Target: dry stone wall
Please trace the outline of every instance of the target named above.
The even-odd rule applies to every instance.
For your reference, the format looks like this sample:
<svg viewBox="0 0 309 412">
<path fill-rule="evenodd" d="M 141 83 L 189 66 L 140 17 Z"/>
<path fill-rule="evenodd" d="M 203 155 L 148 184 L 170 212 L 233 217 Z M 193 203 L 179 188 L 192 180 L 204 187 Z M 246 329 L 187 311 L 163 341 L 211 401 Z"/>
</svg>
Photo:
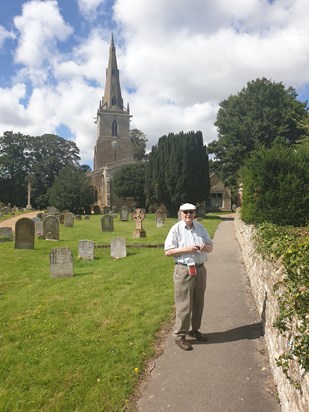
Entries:
<svg viewBox="0 0 309 412">
<path fill-rule="evenodd" d="M 268 347 L 269 359 L 281 404 L 282 412 L 307 412 L 309 409 L 309 376 L 301 369 L 296 361 L 291 364 L 290 376 L 301 385 L 299 390 L 288 380 L 281 367 L 277 367 L 276 360 L 291 343 L 273 326 L 279 312 L 278 303 L 273 290 L 274 285 L 281 276 L 284 269 L 280 264 L 273 264 L 262 259 L 261 255 L 256 252 L 252 238 L 255 233 L 255 227 L 251 225 L 247 225 L 241 220 L 238 212 L 235 219 L 235 224 L 236 236 L 241 246 L 243 258 L 247 271 L 256 305 L 261 317 L 265 333 L 265 339 Z"/>
</svg>

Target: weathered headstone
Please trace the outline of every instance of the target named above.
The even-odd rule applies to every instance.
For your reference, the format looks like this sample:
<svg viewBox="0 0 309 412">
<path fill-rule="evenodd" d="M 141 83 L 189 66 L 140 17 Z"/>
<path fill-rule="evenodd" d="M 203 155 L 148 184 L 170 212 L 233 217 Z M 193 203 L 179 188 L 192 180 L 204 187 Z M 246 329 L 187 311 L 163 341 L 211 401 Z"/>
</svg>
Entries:
<svg viewBox="0 0 309 412">
<path fill-rule="evenodd" d="M 71 212 L 66 212 L 64 215 L 64 226 L 67 227 L 73 227 L 74 225 L 74 214 Z"/>
<path fill-rule="evenodd" d="M 87 240 L 79 240 L 78 245 L 78 258 L 82 259 L 93 260 L 94 258 L 94 254 L 95 244 L 93 241 Z"/>
<path fill-rule="evenodd" d="M 0 230 L 0 242 L 11 241 L 13 240 L 13 232 L 11 227 L 1 227 Z"/>
<path fill-rule="evenodd" d="M 65 213 L 60 213 L 58 217 L 59 221 L 60 224 L 64 224 L 64 217 Z"/>
<path fill-rule="evenodd" d="M 35 222 L 35 231 L 36 235 L 40 235 L 43 236 L 43 223 L 41 220 L 37 222 Z"/>
<path fill-rule="evenodd" d="M 127 221 L 129 217 L 130 210 L 129 207 L 125 206 L 122 206 L 120 209 L 120 220 L 123 221 Z"/>
<path fill-rule="evenodd" d="M 123 258 L 127 256 L 126 245 L 126 241 L 125 239 L 120 237 L 115 237 L 117 238 L 113 238 L 110 243 L 110 253 L 111 257 L 116 259 L 121 258 Z"/>
<path fill-rule="evenodd" d="M 104 215 L 101 219 L 101 228 L 103 232 L 105 231 L 109 232 L 113 232 L 114 230 L 114 228 L 113 217 L 109 215 Z"/>
<path fill-rule="evenodd" d="M 34 223 L 31 219 L 27 218 L 22 218 L 18 220 L 17 221 L 15 225 L 15 249 L 34 249 Z"/>
<path fill-rule="evenodd" d="M 52 215 L 49 215 L 44 218 L 43 223 L 43 235 L 45 239 L 59 240 L 59 220 L 56 216 Z"/>
<path fill-rule="evenodd" d="M 56 278 L 73 277 L 73 259 L 71 249 L 68 247 L 61 248 L 54 248 L 50 253 L 50 275 L 52 278 Z"/>
<path fill-rule="evenodd" d="M 57 208 L 53 206 L 48 206 L 47 209 L 48 213 L 52 215 L 59 214 L 59 210 Z"/>
<path fill-rule="evenodd" d="M 145 213 L 144 209 L 138 208 L 133 212 L 131 214 L 132 219 L 136 222 L 135 223 L 136 227 L 132 237 L 135 238 L 142 238 L 146 237 L 146 233 L 144 229 L 143 230 L 142 221 L 143 221 L 145 217 Z"/>
<path fill-rule="evenodd" d="M 156 213 L 155 211 L 156 221 L 156 225 L 157 227 L 161 227 L 164 226 L 165 219 L 166 217 L 165 212 L 161 209 L 157 209 Z"/>
<path fill-rule="evenodd" d="M 108 214 L 111 209 L 110 207 L 106 206 L 104 206 L 103 211 L 104 214 Z"/>
</svg>

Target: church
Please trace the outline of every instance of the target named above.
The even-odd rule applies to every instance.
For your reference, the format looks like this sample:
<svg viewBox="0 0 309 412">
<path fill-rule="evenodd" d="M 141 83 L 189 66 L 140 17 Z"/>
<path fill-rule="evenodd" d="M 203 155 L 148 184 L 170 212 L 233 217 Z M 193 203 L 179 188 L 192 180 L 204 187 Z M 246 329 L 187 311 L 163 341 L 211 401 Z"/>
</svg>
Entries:
<svg viewBox="0 0 309 412">
<path fill-rule="evenodd" d="M 93 170 L 89 175 L 92 186 L 94 186 L 97 199 L 97 204 L 102 211 L 105 206 L 114 206 L 121 205 L 121 201 L 113 193 L 112 182 L 114 173 L 123 166 L 130 163 L 134 163 L 133 154 L 133 146 L 130 140 L 130 117 L 131 119 L 129 103 L 125 109 L 121 91 L 120 81 L 113 35 L 112 34 L 109 52 L 109 57 L 108 66 L 106 70 L 106 78 L 104 94 L 99 103 L 95 122 L 97 126 L 97 137 L 94 149 Z"/>
</svg>

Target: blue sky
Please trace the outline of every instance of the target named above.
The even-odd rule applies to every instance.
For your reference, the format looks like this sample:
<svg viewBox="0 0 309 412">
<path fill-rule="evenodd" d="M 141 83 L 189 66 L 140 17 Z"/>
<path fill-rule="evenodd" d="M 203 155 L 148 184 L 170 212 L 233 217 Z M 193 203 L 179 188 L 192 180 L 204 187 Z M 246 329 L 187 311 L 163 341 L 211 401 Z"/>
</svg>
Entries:
<svg viewBox="0 0 309 412">
<path fill-rule="evenodd" d="M 129 103 L 132 116 L 131 126 L 142 130 L 148 138 L 148 149 L 157 142 L 159 137 L 170 132 L 202 130 L 205 144 L 217 137 L 214 125 L 219 103 L 230 95 L 238 93 L 249 81 L 262 77 L 294 87 L 301 101 L 308 100 L 309 93 L 309 2 L 305 0 L 124 0 L 13 0 L 0 2 L 0 133 L 9 130 L 34 136 L 46 133 L 54 133 L 75 141 L 81 152 L 82 162 L 91 165 L 96 137 L 94 118 L 103 94 L 111 33 L 114 33 L 124 104 Z"/>
</svg>

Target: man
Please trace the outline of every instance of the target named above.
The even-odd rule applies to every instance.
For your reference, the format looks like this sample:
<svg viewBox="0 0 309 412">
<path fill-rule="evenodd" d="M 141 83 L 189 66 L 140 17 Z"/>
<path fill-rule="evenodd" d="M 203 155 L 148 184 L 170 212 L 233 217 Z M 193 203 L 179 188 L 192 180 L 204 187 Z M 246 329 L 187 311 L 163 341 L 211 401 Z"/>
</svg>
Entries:
<svg viewBox="0 0 309 412">
<path fill-rule="evenodd" d="M 190 203 L 186 203 L 180 206 L 181 220 L 172 227 L 169 232 L 165 241 L 165 255 L 174 257 L 175 264 L 174 273 L 174 292 L 176 311 L 176 317 L 175 342 L 182 350 L 193 350 L 191 343 L 186 339 L 186 335 L 193 337 L 199 341 L 207 341 L 207 337 L 202 334 L 199 330 L 201 323 L 204 305 L 204 296 L 206 288 L 206 276 L 207 272 L 204 264 L 207 259 L 207 253 L 211 252 L 213 248 L 213 244 L 207 231 L 203 225 L 195 221 L 194 222 L 196 206 Z"/>
</svg>

